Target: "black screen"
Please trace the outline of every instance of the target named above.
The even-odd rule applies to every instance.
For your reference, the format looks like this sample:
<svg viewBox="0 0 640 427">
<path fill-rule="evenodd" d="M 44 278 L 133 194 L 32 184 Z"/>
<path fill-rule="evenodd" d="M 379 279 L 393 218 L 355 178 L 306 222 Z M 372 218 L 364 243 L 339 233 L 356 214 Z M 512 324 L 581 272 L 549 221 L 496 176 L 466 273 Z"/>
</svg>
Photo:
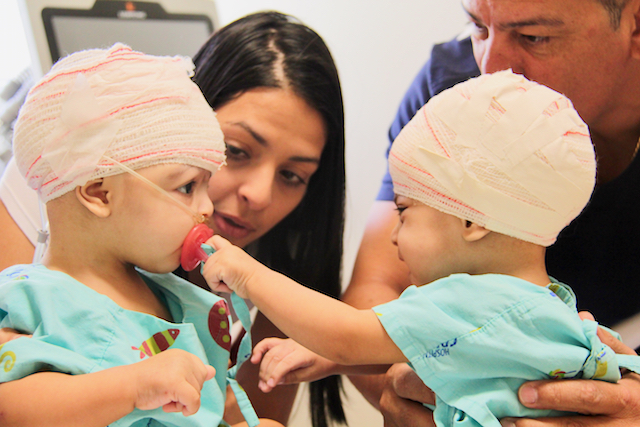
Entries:
<svg viewBox="0 0 640 427">
<path fill-rule="evenodd" d="M 53 63 L 65 55 L 81 50 L 91 48 L 107 48 L 117 42 L 122 42 L 141 52 L 154 55 L 180 55 L 193 56 L 207 39 L 213 30 L 212 21 L 205 15 L 169 14 L 157 3 L 115 1 L 98 0 L 91 10 L 44 8 L 42 14 Z"/>
</svg>

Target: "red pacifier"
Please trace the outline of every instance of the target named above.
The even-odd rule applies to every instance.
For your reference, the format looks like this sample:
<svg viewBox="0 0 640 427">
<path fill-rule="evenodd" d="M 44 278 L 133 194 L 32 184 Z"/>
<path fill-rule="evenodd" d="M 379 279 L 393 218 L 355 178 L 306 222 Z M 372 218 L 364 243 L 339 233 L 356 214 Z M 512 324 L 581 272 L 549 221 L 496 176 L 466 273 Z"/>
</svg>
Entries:
<svg viewBox="0 0 640 427">
<path fill-rule="evenodd" d="M 214 232 L 206 224 L 201 223 L 192 228 L 186 237 L 182 247 L 181 258 L 181 266 L 186 271 L 192 271 L 202 262 L 206 261 L 209 256 L 201 247 L 201 245 L 213 236 Z"/>
</svg>

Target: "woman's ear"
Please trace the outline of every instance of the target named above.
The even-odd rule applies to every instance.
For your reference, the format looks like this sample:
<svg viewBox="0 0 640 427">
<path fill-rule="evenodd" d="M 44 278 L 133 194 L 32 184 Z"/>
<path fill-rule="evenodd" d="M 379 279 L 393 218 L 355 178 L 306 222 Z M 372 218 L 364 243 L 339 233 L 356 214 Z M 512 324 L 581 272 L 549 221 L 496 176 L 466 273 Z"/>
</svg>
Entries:
<svg viewBox="0 0 640 427">
<path fill-rule="evenodd" d="M 111 206 L 109 201 L 110 195 L 108 190 L 104 184 L 104 178 L 90 181 L 81 186 L 77 186 L 75 190 L 76 196 L 80 203 L 92 213 L 100 218 L 105 218 L 111 215 Z"/>
<path fill-rule="evenodd" d="M 640 0 L 632 0 L 627 4 L 623 10 L 623 18 L 626 16 L 630 24 L 631 46 L 631 56 L 637 60 L 640 59 Z"/>
<path fill-rule="evenodd" d="M 478 241 L 488 235 L 491 231 L 470 221 L 461 219 L 462 225 L 462 236 L 465 241 L 469 242 L 473 242 Z"/>
</svg>

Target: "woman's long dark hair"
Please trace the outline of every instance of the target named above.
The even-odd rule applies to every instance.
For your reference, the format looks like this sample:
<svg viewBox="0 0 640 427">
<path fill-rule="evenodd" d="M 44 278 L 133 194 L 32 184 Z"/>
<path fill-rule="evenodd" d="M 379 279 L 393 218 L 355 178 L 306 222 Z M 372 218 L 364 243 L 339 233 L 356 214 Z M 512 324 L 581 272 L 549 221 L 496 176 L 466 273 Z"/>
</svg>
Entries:
<svg viewBox="0 0 640 427">
<path fill-rule="evenodd" d="M 343 250 L 344 211 L 345 199 L 344 130 L 343 104 L 340 84 L 334 61 L 327 47 L 318 34 L 289 16 L 274 12 L 263 12 L 246 16 L 215 32 L 194 58 L 196 69 L 194 79 L 210 104 L 215 110 L 249 90 L 262 87 L 287 88 L 293 91 L 321 114 L 326 128 L 327 138 L 318 169 L 309 182 L 306 194 L 292 213 L 252 245 L 254 254 L 261 262 L 311 288 L 337 298 L 341 291 L 341 266 Z M 340 377 L 334 376 L 310 384 L 313 427 L 327 427 L 327 415 L 334 421 L 346 423 L 340 396 Z"/>
</svg>

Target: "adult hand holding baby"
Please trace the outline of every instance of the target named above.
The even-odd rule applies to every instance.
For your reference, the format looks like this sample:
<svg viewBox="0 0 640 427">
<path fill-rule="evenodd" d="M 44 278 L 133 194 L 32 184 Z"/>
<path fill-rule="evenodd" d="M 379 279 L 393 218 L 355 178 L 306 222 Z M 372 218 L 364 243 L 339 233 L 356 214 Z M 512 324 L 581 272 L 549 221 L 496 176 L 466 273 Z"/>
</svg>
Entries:
<svg viewBox="0 0 640 427">
<path fill-rule="evenodd" d="M 583 380 L 570 380 L 562 381 L 550 380 L 525 383 L 519 390 L 519 398 L 526 407 L 545 409 L 551 408 L 587 414 L 602 414 L 598 416 L 591 415 L 532 419 L 510 418 L 501 420 L 504 426 L 519 427 L 530 427 L 606 426 L 613 427 L 633 425 L 628 423 L 629 418 L 616 419 L 615 416 L 632 416 L 637 409 L 634 397 L 640 395 L 640 376 L 630 372 L 624 375 L 621 381 L 616 384 Z M 385 418 L 385 427 L 403 426 L 420 427 L 431 427 L 435 425 L 431 413 L 422 403 L 434 404 L 435 398 L 432 392 L 422 382 L 412 369 L 407 364 L 396 364 L 386 373 L 384 387 L 380 401 L 380 409 Z M 618 354 L 637 354 L 632 350 L 603 329 L 599 328 L 598 337 Z M 580 318 L 594 320 L 589 312 L 580 312 Z"/>
<path fill-rule="evenodd" d="M 380 410 L 384 417 L 386 427 L 435 427 L 432 412 L 422 403 L 435 404 L 435 395 L 421 380 L 407 363 L 396 363 L 384 375 L 384 386 L 379 402 Z"/>
<path fill-rule="evenodd" d="M 533 408 L 553 408 L 586 414 L 582 416 L 547 418 L 534 420 L 528 419 L 517 419 L 511 418 L 502 420 L 502 425 L 510 427 L 530 427 L 539 426 L 544 427 L 595 426 L 618 427 L 637 425 L 640 421 L 637 417 L 638 409 L 638 396 L 640 396 L 640 375 L 628 371 L 616 385 L 601 381 L 575 380 L 558 382 L 553 380 L 543 381 L 536 381 L 524 384 L 520 389 L 518 395 L 520 400 L 525 406 Z M 597 334 L 601 341 L 619 354 L 636 355 L 635 351 L 627 346 L 600 327 Z M 579 312 L 581 319 L 595 320 L 590 312 Z"/>
</svg>

